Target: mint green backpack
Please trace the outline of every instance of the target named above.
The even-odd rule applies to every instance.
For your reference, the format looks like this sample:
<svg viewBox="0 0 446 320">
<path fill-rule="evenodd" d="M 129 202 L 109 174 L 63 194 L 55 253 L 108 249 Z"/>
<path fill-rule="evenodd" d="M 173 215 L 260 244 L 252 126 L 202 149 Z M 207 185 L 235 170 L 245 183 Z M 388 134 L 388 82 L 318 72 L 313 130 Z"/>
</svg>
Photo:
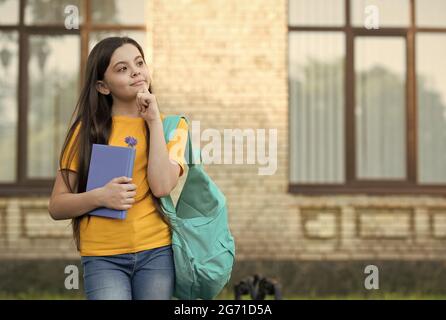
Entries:
<svg viewBox="0 0 446 320">
<path fill-rule="evenodd" d="M 189 169 L 182 191 L 175 206 L 170 196 L 160 197 L 160 207 L 170 223 L 172 232 L 172 247 L 174 256 L 175 272 L 175 284 L 174 297 L 185 300 L 200 299 L 214 299 L 229 281 L 235 259 L 235 242 L 228 225 L 228 218 L 226 200 L 224 195 L 203 169 L 200 150 L 199 149 L 200 163 L 196 163 L 192 146 L 190 130 L 188 130 L 188 136 L 185 154 L 185 158 Z M 166 143 L 172 138 L 181 118 L 185 119 L 189 123 L 185 116 L 170 115 L 162 119 Z"/>
</svg>

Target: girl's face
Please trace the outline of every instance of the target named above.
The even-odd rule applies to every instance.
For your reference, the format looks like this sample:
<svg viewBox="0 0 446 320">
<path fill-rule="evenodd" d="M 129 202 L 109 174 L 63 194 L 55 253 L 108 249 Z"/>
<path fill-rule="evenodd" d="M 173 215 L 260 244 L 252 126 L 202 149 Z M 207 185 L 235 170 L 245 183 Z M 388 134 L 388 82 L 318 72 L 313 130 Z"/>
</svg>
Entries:
<svg viewBox="0 0 446 320">
<path fill-rule="evenodd" d="M 113 98 L 125 101 L 134 100 L 138 92 L 145 87 L 148 88 L 151 81 L 149 70 L 137 47 L 127 43 L 116 49 L 111 57 L 109 65 L 106 70 L 103 81 L 97 81 L 97 90 L 106 96 L 111 93 Z"/>
</svg>

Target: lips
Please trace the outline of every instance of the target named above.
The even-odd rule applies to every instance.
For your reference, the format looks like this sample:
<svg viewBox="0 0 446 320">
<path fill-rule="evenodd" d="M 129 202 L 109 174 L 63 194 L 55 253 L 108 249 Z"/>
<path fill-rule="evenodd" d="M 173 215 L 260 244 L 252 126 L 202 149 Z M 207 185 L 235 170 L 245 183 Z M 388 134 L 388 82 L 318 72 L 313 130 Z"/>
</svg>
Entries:
<svg viewBox="0 0 446 320">
<path fill-rule="evenodd" d="M 132 83 L 131 86 L 138 86 L 144 84 L 145 84 L 145 80 L 139 80 L 139 81 Z"/>
</svg>

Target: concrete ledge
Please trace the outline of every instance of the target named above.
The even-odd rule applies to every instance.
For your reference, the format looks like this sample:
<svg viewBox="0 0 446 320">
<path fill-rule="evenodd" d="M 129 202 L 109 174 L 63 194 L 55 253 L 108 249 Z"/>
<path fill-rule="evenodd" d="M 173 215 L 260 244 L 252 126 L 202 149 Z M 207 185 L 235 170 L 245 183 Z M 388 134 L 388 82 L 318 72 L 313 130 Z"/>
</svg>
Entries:
<svg viewBox="0 0 446 320">
<path fill-rule="evenodd" d="M 237 262 L 234 268 L 232 278 L 226 289 L 232 294 L 234 285 L 244 278 L 256 273 L 279 280 L 282 285 L 284 295 L 298 295 L 302 296 L 359 294 L 364 295 L 380 293 L 423 294 L 446 294 L 446 261 L 390 261 L 383 260 L 379 261 L 243 261 Z M 76 295 L 83 294 L 83 272 L 79 260 L 1 260 L 0 265 L 0 291 L 5 293 L 40 292 L 68 295 Z M 364 286 L 364 281 L 368 274 L 363 273 L 366 265 L 376 265 L 379 270 L 379 290 L 367 290 Z M 79 269 L 79 290 L 67 290 L 64 286 L 65 279 L 68 275 L 64 273 L 66 265 L 77 265 Z"/>
</svg>

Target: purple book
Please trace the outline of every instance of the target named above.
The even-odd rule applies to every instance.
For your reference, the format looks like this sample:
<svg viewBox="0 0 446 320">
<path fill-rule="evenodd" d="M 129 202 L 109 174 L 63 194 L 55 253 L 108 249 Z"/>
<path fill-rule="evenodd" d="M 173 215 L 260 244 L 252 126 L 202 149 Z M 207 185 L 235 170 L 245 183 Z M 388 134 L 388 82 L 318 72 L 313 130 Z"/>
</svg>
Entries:
<svg viewBox="0 0 446 320">
<path fill-rule="evenodd" d="M 122 147 L 97 144 L 93 144 L 91 158 L 89 168 L 86 190 L 87 191 L 106 185 L 111 179 L 122 176 L 132 177 L 135 157 L 136 149 L 131 147 Z M 93 210 L 87 214 L 91 215 L 119 219 L 125 219 L 127 214 L 127 210 L 115 210 L 104 207 L 100 207 Z"/>
</svg>

